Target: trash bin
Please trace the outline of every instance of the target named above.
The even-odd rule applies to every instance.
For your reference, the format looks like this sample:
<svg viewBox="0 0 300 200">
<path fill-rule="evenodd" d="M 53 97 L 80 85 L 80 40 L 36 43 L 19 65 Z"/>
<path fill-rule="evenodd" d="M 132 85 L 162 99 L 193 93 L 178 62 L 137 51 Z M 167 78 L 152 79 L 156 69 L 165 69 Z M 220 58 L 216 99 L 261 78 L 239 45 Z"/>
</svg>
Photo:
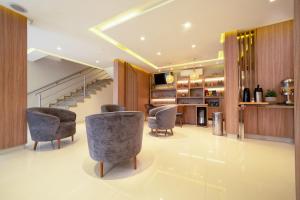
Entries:
<svg viewBox="0 0 300 200">
<path fill-rule="evenodd" d="M 215 112 L 213 113 L 212 114 L 212 121 L 213 135 L 217 135 L 222 136 L 223 134 L 223 119 L 222 112 Z"/>
</svg>

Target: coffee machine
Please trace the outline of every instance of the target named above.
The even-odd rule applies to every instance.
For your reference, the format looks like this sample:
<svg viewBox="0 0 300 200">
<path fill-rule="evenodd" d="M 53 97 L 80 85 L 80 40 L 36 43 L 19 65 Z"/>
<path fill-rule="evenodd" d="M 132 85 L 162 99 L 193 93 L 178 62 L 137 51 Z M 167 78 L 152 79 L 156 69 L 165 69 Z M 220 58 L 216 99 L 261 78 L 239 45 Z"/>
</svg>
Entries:
<svg viewBox="0 0 300 200">
<path fill-rule="evenodd" d="M 284 103 L 289 105 L 293 105 L 294 103 L 292 99 L 292 97 L 294 94 L 294 80 L 292 79 L 286 79 L 281 82 L 281 94 L 285 96 L 285 101 Z"/>
</svg>

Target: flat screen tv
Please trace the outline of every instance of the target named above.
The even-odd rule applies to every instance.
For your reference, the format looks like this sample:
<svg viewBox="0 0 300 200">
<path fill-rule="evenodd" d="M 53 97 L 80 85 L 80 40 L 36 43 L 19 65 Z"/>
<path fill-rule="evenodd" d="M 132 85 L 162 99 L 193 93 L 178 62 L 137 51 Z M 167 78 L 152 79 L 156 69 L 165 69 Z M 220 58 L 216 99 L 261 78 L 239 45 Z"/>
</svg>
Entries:
<svg viewBox="0 0 300 200">
<path fill-rule="evenodd" d="M 161 73 L 159 74 L 154 74 L 154 79 L 155 85 L 160 85 L 167 84 L 166 79 L 166 74 L 165 73 Z"/>
</svg>

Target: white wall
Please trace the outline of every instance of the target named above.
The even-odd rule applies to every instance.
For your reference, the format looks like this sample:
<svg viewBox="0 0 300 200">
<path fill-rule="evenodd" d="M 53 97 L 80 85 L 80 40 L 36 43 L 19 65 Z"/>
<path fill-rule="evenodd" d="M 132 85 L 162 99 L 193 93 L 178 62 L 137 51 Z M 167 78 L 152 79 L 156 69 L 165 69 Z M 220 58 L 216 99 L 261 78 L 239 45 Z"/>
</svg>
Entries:
<svg viewBox="0 0 300 200">
<path fill-rule="evenodd" d="M 27 91 L 30 92 L 40 88 L 48 84 L 63 78 L 69 75 L 73 74 L 86 68 L 86 66 L 75 63 L 60 59 L 51 57 L 48 56 L 33 62 L 29 61 L 28 60 L 27 74 L 28 72 L 27 87 Z M 29 95 L 28 98 L 28 107 L 31 107 L 38 106 L 38 97 L 34 95 Z"/>
<path fill-rule="evenodd" d="M 111 83 L 108 85 L 100 91 L 97 91 L 97 93 L 92 95 L 91 94 L 91 98 L 86 98 L 84 103 L 78 103 L 77 106 L 78 107 L 70 108 L 70 110 L 76 113 L 77 115 L 77 122 L 83 122 L 86 116 L 94 114 L 100 113 L 101 105 L 106 104 L 112 104 L 113 102 L 113 83 Z"/>
</svg>

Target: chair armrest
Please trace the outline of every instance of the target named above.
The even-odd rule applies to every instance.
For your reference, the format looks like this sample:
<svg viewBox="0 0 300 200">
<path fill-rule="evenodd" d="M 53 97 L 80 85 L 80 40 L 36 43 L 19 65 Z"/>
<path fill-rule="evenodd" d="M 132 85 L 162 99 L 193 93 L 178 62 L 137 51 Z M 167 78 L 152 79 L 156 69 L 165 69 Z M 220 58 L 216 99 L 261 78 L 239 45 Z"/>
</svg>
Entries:
<svg viewBox="0 0 300 200">
<path fill-rule="evenodd" d="M 51 115 L 43 113 L 37 112 L 27 112 L 27 118 L 30 131 L 31 135 L 33 140 L 37 141 L 44 140 L 41 138 L 47 138 L 51 137 L 55 138 L 56 132 L 60 124 L 60 120 L 58 117 Z"/>
</svg>

